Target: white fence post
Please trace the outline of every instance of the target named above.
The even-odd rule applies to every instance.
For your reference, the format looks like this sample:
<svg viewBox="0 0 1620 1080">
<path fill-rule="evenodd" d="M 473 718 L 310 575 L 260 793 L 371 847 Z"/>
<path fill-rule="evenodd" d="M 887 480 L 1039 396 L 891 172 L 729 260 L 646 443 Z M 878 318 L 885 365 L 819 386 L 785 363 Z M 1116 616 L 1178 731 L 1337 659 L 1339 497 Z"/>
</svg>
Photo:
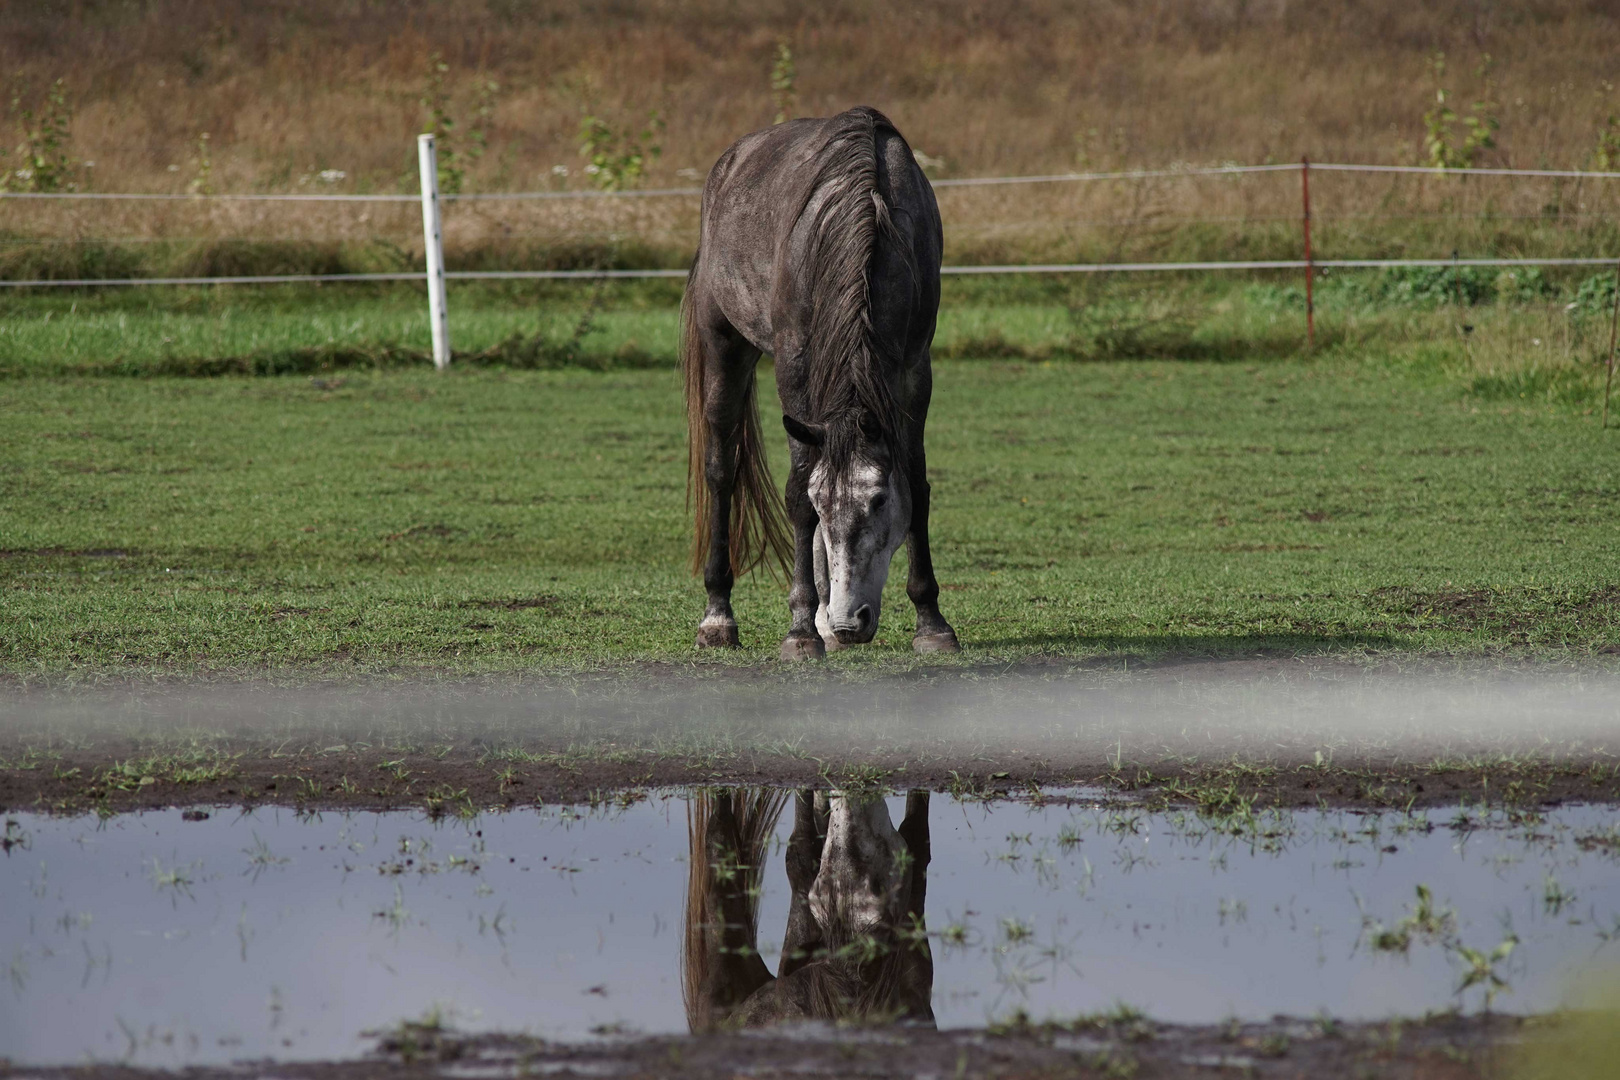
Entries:
<svg viewBox="0 0 1620 1080">
<path fill-rule="evenodd" d="M 446 290 L 435 142 L 433 134 L 421 134 L 418 140 L 427 286 L 429 302 L 433 360 L 437 369 L 444 370 L 450 362 L 451 350 L 447 319 Z"/>
</svg>

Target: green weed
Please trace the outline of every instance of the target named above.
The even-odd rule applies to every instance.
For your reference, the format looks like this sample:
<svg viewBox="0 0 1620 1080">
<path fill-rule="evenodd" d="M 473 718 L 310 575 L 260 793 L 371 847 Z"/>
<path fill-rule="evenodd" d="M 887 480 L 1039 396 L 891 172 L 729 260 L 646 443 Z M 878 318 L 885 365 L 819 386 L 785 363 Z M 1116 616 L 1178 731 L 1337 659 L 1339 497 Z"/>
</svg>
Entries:
<svg viewBox="0 0 1620 1080">
<path fill-rule="evenodd" d="M 579 132 L 581 156 L 587 160 L 585 171 L 599 189 L 606 191 L 622 190 L 635 186 L 644 178 L 649 167 L 662 153 L 662 146 L 657 140 L 666 127 L 662 117 L 656 110 L 649 113 L 643 127 L 634 134 L 619 131 L 598 115 L 587 115 L 582 119 Z"/>
</svg>

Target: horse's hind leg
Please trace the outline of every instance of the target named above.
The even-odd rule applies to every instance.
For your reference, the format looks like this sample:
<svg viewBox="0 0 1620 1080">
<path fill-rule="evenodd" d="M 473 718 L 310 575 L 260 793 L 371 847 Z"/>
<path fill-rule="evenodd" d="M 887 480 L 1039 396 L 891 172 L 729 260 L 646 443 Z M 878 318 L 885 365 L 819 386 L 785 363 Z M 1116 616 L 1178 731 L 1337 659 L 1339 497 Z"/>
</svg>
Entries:
<svg viewBox="0 0 1620 1080">
<path fill-rule="evenodd" d="M 738 444 L 753 388 L 752 373 L 760 354 L 717 315 L 699 330 L 703 359 L 703 411 L 706 427 L 704 479 L 709 494 L 708 551 L 703 570 L 708 602 L 696 636 L 697 647 L 738 647 L 738 628 L 731 605 L 731 594 L 734 582 L 731 536 L 732 510 L 738 471 Z"/>
</svg>

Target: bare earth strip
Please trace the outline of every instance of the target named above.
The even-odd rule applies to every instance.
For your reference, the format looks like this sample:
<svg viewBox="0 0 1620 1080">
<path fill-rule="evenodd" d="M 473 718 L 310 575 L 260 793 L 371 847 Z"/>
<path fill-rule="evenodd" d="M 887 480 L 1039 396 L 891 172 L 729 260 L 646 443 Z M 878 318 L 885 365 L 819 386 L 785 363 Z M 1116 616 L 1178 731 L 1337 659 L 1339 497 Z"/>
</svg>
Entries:
<svg viewBox="0 0 1620 1080">
<path fill-rule="evenodd" d="M 376 1057 L 349 1063 L 287 1063 L 274 1066 L 274 1075 L 289 1080 L 361 1080 L 379 1076 L 420 1077 L 621 1076 L 707 1077 L 778 1072 L 789 1061 L 793 1075 L 851 1077 L 999 1076 L 1036 1077 L 1334 1077 L 1369 1076 L 1431 1080 L 1495 1075 L 1528 1025 L 1518 1017 L 1488 1016 L 1355 1025 L 1278 1019 L 1267 1023 L 1177 1027 L 1139 1019 L 1091 1019 L 1059 1027 L 1030 1027 L 996 1032 L 811 1026 L 787 1031 L 617 1040 L 569 1046 L 520 1037 L 461 1038 L 440 1030 L 407 1025 L 382 1037 Z M 109 1065 L 8 1071 L 0 1061 L 0 1074 L 55 1080 L 146 1080 L 174 1073 Z M 236 1067 L 187 1069 L 192 1080 L 221 1080 L 259 1074 Z"/>
</svg>

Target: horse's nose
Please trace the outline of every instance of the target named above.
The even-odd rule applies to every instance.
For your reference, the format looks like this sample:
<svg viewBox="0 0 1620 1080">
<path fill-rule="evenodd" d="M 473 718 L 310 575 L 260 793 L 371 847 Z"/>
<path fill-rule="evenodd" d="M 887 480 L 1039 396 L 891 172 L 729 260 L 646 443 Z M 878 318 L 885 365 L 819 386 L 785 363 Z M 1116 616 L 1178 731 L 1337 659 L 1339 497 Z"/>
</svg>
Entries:
<svg viewBox="0 0 1620 1080">
<path fill-rule="evenodd" d="M 876 620 L 870 605 L 862 605 L 853 615 L 853 625 L 834 626 L 835 634 L 840 644 L 855 644 L 869 642 L 875 634 Z"/>
</svg>

